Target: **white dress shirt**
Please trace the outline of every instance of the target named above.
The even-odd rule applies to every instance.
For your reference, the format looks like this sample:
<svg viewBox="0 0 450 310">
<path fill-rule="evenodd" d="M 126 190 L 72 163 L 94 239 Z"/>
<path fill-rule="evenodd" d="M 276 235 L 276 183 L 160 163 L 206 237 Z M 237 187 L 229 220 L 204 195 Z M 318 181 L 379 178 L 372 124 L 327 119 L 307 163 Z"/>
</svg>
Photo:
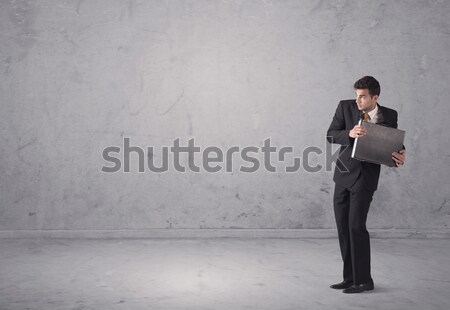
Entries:
<svg viewBox="0 0 450 310">
<path fill-rule="evenodd" d="M 379 109 L 377 104 L 374 109 L 372 111 L 368 112 L 369 118 L 370 116 L 369 122 L 372 123 L 378 123 L 378 111 Z"/>
</svg>

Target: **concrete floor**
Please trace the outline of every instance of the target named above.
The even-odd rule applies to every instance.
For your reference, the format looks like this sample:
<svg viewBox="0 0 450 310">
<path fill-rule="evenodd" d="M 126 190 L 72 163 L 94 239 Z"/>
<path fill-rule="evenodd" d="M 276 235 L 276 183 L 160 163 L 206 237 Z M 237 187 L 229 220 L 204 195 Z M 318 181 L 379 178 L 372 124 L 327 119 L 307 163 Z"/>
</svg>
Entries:
<svg viewBox="0 0 450 310">
<path fill-rule="evenodd" d="M 229 310 L 248 309 L 362 309 L 450 309 L 450 240 L 378 239 L 372 240 L 372 273 L 376 286 L 374 291 L 350 295 L 329 288 L 330 283 L 341 281 L 341 263 L 336 239 L 218 239 L 100 239 L 96 240 L 60 239 L 0 239 L 0 309 L 167 309 L 225 309 Z"/>
</svg>

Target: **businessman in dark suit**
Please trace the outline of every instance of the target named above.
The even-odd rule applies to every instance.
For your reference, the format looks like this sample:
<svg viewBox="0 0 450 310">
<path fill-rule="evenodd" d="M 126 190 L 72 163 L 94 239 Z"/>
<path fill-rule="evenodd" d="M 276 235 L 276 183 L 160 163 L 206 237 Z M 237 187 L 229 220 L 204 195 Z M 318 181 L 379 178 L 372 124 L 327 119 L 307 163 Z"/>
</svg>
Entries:
<svg viewBox="0 0 450 310">
<path fill-rule="evenodd" d="M 336 143 L 341 145 L 338 159 L 336 165 L 333 179 L 335 183 L 333 203 L 341 253 L 343 261 L 343 282 L 331 285 L 335 289 L 343 289 L 343 293 L 358 293 L 374 289 L 374 284 L 371 276 L 370 257 L 370 243 L 369 234 L 366 228 L 366 220 L 373 194 L 377 188 L 380 172 L 380 165 L 361 161 L 351 158 L 352 147 L 356 137 L 360 137 L 366 135 L 366 128 L 357 124 L 360 119 L 375 123 L 380 123 L 390 127 L 397 128 L 397 119 L 398 115 L 396 111 L 379 105 L 378 100 L 380 92 L 380 85 L 376 79 L 370 76 L 366 76 L 355 82 L 354 87 L 356 95 L 356 100 L 342 100 L 339 104 L 327 133 L 327 140 L 331 143 Z M 392 153 L 392 158 L 397 167 L 404 164 L 406 154 L 404 149 Z"/>
</svg>

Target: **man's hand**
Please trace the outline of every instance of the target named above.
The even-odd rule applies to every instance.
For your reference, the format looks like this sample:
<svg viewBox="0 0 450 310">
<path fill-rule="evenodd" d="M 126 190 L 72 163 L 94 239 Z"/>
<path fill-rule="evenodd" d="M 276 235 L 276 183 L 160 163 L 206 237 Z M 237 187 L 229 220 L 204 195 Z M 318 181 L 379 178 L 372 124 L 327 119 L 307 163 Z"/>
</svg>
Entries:
<svg viewBox="0 0 450 310">
<path fill-rule="evenodd" d="M 366 130 L 363 126 L 359 125 L 355 125 L 353 129 L 351 131 L 350 129 L 349 135 L 352 139 L 353 138 L 364 136 L 366 134 Z"/>
<path fill-rule="evenodd" d="M 406 156 L 406 152 L 404 149 L 397 152 L 393 152 L 392 154 L 392 158 L 394 161 L 397 167 L 398 167 L 404 164 Z"/>
</svg>

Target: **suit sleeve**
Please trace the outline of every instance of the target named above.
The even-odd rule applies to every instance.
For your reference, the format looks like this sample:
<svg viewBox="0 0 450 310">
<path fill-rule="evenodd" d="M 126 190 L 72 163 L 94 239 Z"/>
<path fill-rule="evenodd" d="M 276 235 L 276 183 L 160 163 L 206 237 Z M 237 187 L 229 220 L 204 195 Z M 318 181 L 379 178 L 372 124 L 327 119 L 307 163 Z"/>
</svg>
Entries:
<svg viewBox="0 0 450 310">
<path fill-rule="evenodd" d="M 398 128 L 398 114 L 395 110 L 395 128 Z M 402 150 L 406 150 L 406 148 L 403 144 L 402 146 Z"/>
<path fill-rule="evenodd" d="M 394 110 L 393 113 L 393 118 L 394 120 L 393 125 L 394 123 L 393 127 L 395 128 L 398 128 L 398 115 L 397 111 Z"/>
<path fill-rule="evenodd" d="M 328 142 L 333 143 L 344 145 L 350 145 L 354 139 L 350 138 L 349 134 L 350 130 L 347 130 L 345 121 L 342 100 L 338 106 L 332 121 L 327 132 L 327 138 Z"/>
</svg>

